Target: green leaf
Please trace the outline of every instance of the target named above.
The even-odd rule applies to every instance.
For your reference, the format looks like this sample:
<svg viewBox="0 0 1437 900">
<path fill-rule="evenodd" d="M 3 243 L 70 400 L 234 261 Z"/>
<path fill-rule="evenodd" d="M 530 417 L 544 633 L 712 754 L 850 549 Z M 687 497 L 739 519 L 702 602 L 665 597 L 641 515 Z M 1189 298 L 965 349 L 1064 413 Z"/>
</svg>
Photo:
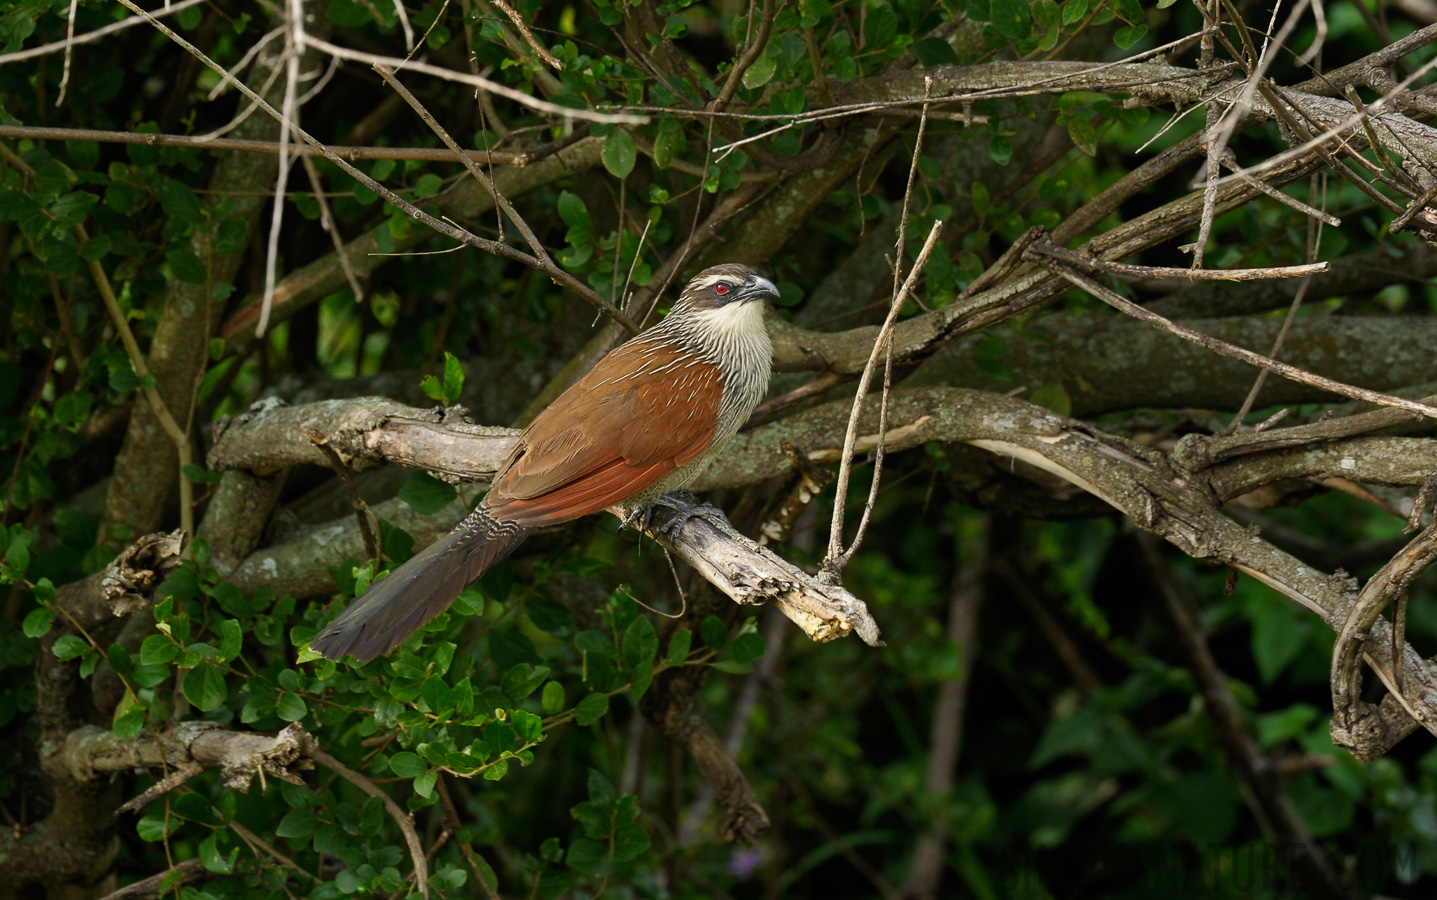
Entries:
<svg viewBox="0 0 1437 900">
<path fill-rule="evenodd" d="M 777 44 L 771 42 L 765 50 L 743 74 L 742 83 L 745 88 L 752 90 L 759 88 L 768 83 L 773 77 L 777 70 L 778 59 Z"/>
<path fill-rule="evenodd" d="M 594 692 L 586 695 L 575 707 L 575 721 L 581 726 L 587 726 L 596 722 L 606 714 L 610 706 L 608 696 L 602 693 Z"/>
<path fill-rule="evenodd" d="M 87 390 L 79 389 L 65 394 L 56 401 L 54 409 L 55 421 L 60 425 L 75 427 L 83 424 L 88 418 L 93 405 L 94 395 Z"/>
<path fill-rule="evenodd" d="M 88 169 L 93 169 L 98 165 L 99 157 L 99 143 L 94 141 L 66 141 L 64 146 L 72 161 L 81 168 Z"/>
<path fill-rule="evenodd" d="M 231 254 L 239 252 L 245 248 L 249 225 L 246 220 L 239 218 L 227 218 L 219 223 L 215 233 L 214 248 L 217 253 L 226 254 Z"/>
<path fill-rule="evenodd" d="M 143 840 L 149 842 L 155 842 L 162 841 L 179 827 L 183 820 L 175 816 L 167 816 L 160 812 L 159 814 L 147 814 L 140 819 L 136 826 L 137 835 Z"/>
<path fill-rule="evenodd" d="M 592 222 L 584 201 L 574 194 L 566 190 L 561 192 L 556 205 L 560 217 L 572 231 L 578 230 L 587 233 L 592 230 Z"/>
<path fill-rule="evenodd" d="M 606 655 L 614 655 L 614 648 L 610 636 L 605 632 L 594 629 L 586 629 L 575 635 L 574 642 L 576 649 L 585 653 L 596 653 Z"/>
<path fill-rule="evenodd" d="M 140 655 L 142 665 L 156 665 L 168 663 L 174 659 L 179 652 L 179 648 L 168 634 L 154 634 L 147 637 L 142 644 Z"/>
<path fill-rule="evenodd" d="M 171 271 L 178 280 L 187 283 L 201 285 L 205 283 L 208 275 L 206 268 L 192 249 L 186 245 L 170 250 L 166 255 L 166 259 Z"/>
<path fill-rule="evenodd" d="M 221 705 L 227 697 L 224 671 L 212 663 L 205 661 L 186 673 L 184 680 L 183 693 L 190 703 L 201 711 L 209 711 Z"/>
<path fill-rule="evenodd" d="M 748 663 L 741 663 L 731 659 L 727 659 L 711 663 L 710 667 L 718 671 L 728 674 L 750 674 L 753 670 L 753 666 Z"/>
<path fill-rule="evenodd" d="M 403 751 L 394 755 L 390 760 L 390 768 L 397 776 L 411 778 L 416 777 L 427 770 L 427 764 L 414 753 L 409 751 Z"/>
<path fill-rule="evenodd" d="M 1046 408 L 1062 416 L 1070 416 L 1072 411 L 1072 405 L 1070 396 L 1061 382 L 1056 382 L 1039 388 L 1032 393 L 1030 399 L 1033 403 Z"/>
<path fill-rule="evenodd" d="M 1113 38 L 1115 45 L 1124 50 L 1128 49 L 1142 39 L 1147 34 L 1147 26 L 1143 24 L 1138 24 L 1120 29 L 1115 33 Z"/>
<path fill-rule="evenodd" d="M 206 870 L 213 873 L 223 875 L 232 874 L 239 854 L 238 846 L 232 849 L 228 857 L 223 856 L 217 847 L 219 832 L 213 832 L 200 843 L 198 851 L 199 859 Z M 167 889 L 161 896 L 168 894 Z"/>
<path fill-rule="evenodd" d="M 511 722 L 521 741 L 527 744 L 537 743 L 542 737 L 543 728 L 541 717 L 520 709 L 512 710 Z"/>
<path fill-rule="evenodd" d="M 429 770 L 416 777 L 413 782 L 413 786 L 416 793 L 425 798 L 432 796 L 437 780 L 439 774 L 438 770 Z"/>
<path fill-rule="evenodd" d="M 296 808 L 289 811 L 280 821 L 275 832 L 277 836 L 298 840 L 302 840 L 308 838 L 315 833 L 320 824 L 317 815 L 311 808 Z"/>
<path fill-rule="evenodd" d="M 99 203 L 99 196 L 83 191 L 75 191 L 62 196 L 49 206 L 49 211 L 55 218 L 56 227 L 67 229 L 84 222 L 93 208 Z"/>
<path fill-rule="evenodd" d="M 523 663 L 535 664 L 539 661 L 537 651 L 532 640 L 525 635 L 516 631 L 511 632 L 501 631 L 490 634 L 489 645 L 490 655 L 499 666 L 507 671 Z"/>
<path fill-rule="evenodd" d="M 614 859 L 619 862 L 629 862 L 635 860 L 649 849 L 651 845 L 650 839 L 643 829 L 634 825 L 630 825 L 617 830 L 614 838 L 613 845 Z M 627 795 L 622 799 L 632 801 L 632 795 Z"/>
<path fill-rule="evenodd" d="M 728 628 L 717 616 L 710 615 L 704 620 L 700 628 L 700 637 L 704 644 L 715 650 L 721 649 L 728 641 Z"/>
<path fill-rule="evenodd" d="M 80 250 L 80 256 L 87 261 L 99 261 L 110 252 L 113 242 L 109 234 L 101 233 L 90 236 Z"/>
<path fill-rule="evenodd" d="M 896 13 L 890 5 L 885 4 L 869 8 L 864 25 L 864 48 L 865 52 L 881 51 L 886 52 L 890 43 L 896 38 L 898 30 Z"/>
<path fill-rule="evenodd" d="M 432 375 L 426 375 L 421 381 L 420 387 L 423 393 L 432 400 L 439 402 L 443 402 L 443 389 L 442 382 L 437 378 Z"/>
<path fill-rule="evenodd" d="M 42 233 L 50 221 L 50 217 L 46 213 L 34 200 L 19 191 L 6 190 L 0 192 L 0 220 L 15 221 L 26 235 L 37 237 Z"/>
<path fill-rule="evenodd" d="M 455 486 L 439 480 L 423 470 L 415 470 L 409 475 L 399 493 L 399 498 L 422 515 L 432 515 L 442 511 L 457 498 L 457 490 Z"/>
<path fill-rule="evenodd" d="M 622 644 L 623 657 L 631 665 L 637 665 L 642 662 L 651 661 L 658 651 L 658 636 L 651 621 L 640 614 L 626 629 Z"/>
<path fill-rule="evenodd" d="M 1062 7 L 1062 22 L 1064 26 L 1074 25 L 1081 21 L 1088 14 L 1089 6 L 1089 0 L 1069 0 Z"/>
<path fill-rule="evenodd" d="M 543 711 L 546 715 L 555 715 L 563 710 L 566 700 L 563 687 L 559 682 L 551 681 L 544 685 L 541 704 Z"/>
<path fill-rule="evenodd" d="M 641 699 L 652 682 L 655 668 L 652 659 L 647 659 L 633 666 L 629 690 L 630 699 L 636 703 Z"/>
<path fill-rule="evenodd" d="M 1080 116 L 1073 116 L 1068 118 L 1068 129 L 1069 135 L 1075 146 L 1086 155 L 1095 156 L 1097 147 L 1097 133 L 1092 123 L 1087 119 Z"/>
<path fill-rule="evenodd" d="M 122 644 L 111 644 L 106 654 L 106 657 L 111 666 L 118 674 L 125 675 L 129 674 L 133 668 L 133 660 L 130 653 Z"/>
<path fill-rule="evenodd" d="M 1140 0 L 1109 0 L 1109 6 L 1117 16 L 1130 25 L 1140 24 L 1145 19 Z"/>
<path fill-rule="evenodd" d="M 680 629 L 672 635 L 666 656 L 666 662 L 671 666 L 681 666 L 689 654 L 692 640 L 692 632 L 687 629 Z"/>
<path fill-rule="evenodd" d="M 18 573 L 23 574 L 28 569 L 30 561 L 29 547 L 31 536 L 29 532 L 23 530 L 18 524 L 12 528 L 21 530 L 12 531 L 8 545 L 5 549 L 4 556 L 5 562 Z"/>
<path fill-rule="evenodd" d="M 631 135 L 621 128 L 615 127 L 606 138 L 601 153 L 601 159 L 606 169 L 614 176 L 622 179 L 632 171 L 635 165 L 637 152 L 635 143 Z"/>
<path fill-rule="evenodd" d="M 203 207 L 197 195 L 185 183 L 172 179 L 167 179 L 159 185 L 158 195 L 161 207 L 166 215 L 187 225 L 199 225 L 203 220 Z"/>
<path fill-rule="evenodd" d="M 989 149 L 990 157 L 998 166 L 1006 166 L 1011 160 L 1013 153 L 1011 139 L 1005 135 L 993 135 L 990 140 Z"/>
<path fill-rule="evenodd" d="M 61 659 L 72 659 L 79 656 L 88 650 L 89 646 L 83 639 L 76 635 L 64 635 L 57 639 L 52 649 L 55 656 Z"/>
<path fill-rule="evenodd" d="M 676 152 L 683 143 L 682 132 L 672 131 L 665 132 L 661 131 L 656 137 L 654 143 L 654 166 L 661 170 L 669 168 Z"/>
<path fill-rule="evenodd" d="M 608 852 L 606 847 L 598 842 L 589 838 L 579 838 L 569 848 L 566 858 L 567 865 L 585 874 L 595 877 L 600 877 L 608 866 Z"/>
<path fill-rule="evenodd" d="M 1256 731 L 1259 743 L 1265 748 L 1270 748 L 1284 740 L 1300 738 L 1306 734 L 1310 726 L 1321 717 L 1319 711 L 1309 704 L 1298 704 L 1281 711 L 1260 715 L 1255 718 Z"/>
<path fill-rule="evenodd" d="M 219 660 L 226 663 L 239 655 L 243 640 L 243 631 L 239 621 L 232 619 L 225 619 L 221 625 L 221 639 L 219 649 Z"/>
<path fill-rule="evenodd" d="M 287 722 L 296 722 L 302 720 L 308 712 L 307 704 L 303 698 L 292 692 L 285 692 L 279 696 L 275 709 L 275 714 L 281 719 Z"/>
<path fill-rule="evenodd" d="M 49 632 L 53 626 L 55 618 L 55 611 L 47 607 L 39 607 L 27 614 L 22 624 L 23 633 L 30 638 L 40 638 Z"/>
<path fill-rule="evenodd" d="M 920 66 L 927 67 L 948 64 L 955 65 L 959 63 L 958 57 L 952 46 L 946 41 L 940 38 L 928 38 L 917 42 L 912 47 Z"/>
<path fill-rule="evenodd" d="M 442 677 L 437 675 L 432 675 L 425 679 L 420 691 L 420 698 L 427 706 L 430 713 L 438 715 L 443 715 L 452 712 L 454 704 L 452 690 Z"/>
<path fill-rule="evenodd" d="M 510 668 L 505 674 L 500 688 L 513 703 L 518 703 L 527 697 L 543 683 L 550 673 L 550 668 L 543 666 L 535 666 L 528 663 L 519 663 Z"/>
<path fill-rule="evenodd" d="M 436 174 L 429 173 L 420 177 L 415 184 L 415 195 L 419 198 L 426 198 L 431 197 L 438 193 L 443 183 L 442 178 Z"/>
<path fill-rule="evenodd" d="M 985 183 L 978 181 L 974 181 L 971 188 L 970 198 L 974 213 L 979 216 L 986 216 L 991 210 L 989 190 Z"/>
<path fill-rule="evenodd" d="M 1039 29 L 1052 33 L 1055 38 L 1056 33 L 1061 30 L 1061 23 L 1062 13 L 1055 0 L 1034 0 L 1031 8 L 1031 12 L 1034 23 Z"/>
<path fill-rule="evenodd" d="M 990 7 L 990 20 L 1003 36 L 1013 39 L 1027 38 L 1031 33 L 1031 18 L 1029 6 L 1026 0 L 992 0 Z"/>
<path fill-rule="evenodd" d="M 1293 663 L 1300 653 L 1308 637 L 1309 629 L 1279 604 L 1265 603 L 1254 607 L 1252 615 L 1251 651 L 1263 683 L 1271 684 Z"/>
<path fill-rule="evenodd" d="M 732 657 L 737 663 L 744 664 L 750 663 L 761 657 L 765 651 L 765 644 L 761 635 L 755 632 L 745 632 L 738 637 L 731 650 Z"/>
<path fill-rule="evenodd" d="M 458 400 L 462 394 L 465 383 L 465 374 L 462 364 L 453 354 L 446 351 L 443 381 L 445 398 L 448 404 Z"/>
</svg>

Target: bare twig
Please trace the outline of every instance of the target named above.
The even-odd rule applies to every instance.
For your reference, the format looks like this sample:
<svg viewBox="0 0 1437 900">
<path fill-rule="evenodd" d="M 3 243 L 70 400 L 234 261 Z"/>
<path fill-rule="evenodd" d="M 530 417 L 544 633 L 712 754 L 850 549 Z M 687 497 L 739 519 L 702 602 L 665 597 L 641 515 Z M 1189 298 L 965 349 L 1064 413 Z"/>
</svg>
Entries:
<svg viewBox="0 0 1437 900">
<path fill-rule="evenodd" d="M 848 493 L 848 478 L 854 464 L 854 444 L 858 437 L 858 419 L 864 409 L 864 399 L 879 356 L 892 351 L 892 326 L 923 270 L 943 228 L 943 221 L 937 220 L 933 225 L 902 287 L 894 297 L 894 303 L 878 335 L 863 374 L 859 375 L 854 407 L 844 439 L 844 449 L 838 471 L 838 490 L 833 501 L 833 520 L 828 541 L 828 555 L 823 561 L 822 570 L 830 578 L 835 578 L 856 552 L 867 528 L 878 487 L 878 460 L 882 459 L 884 441 L 879 440 L 875 455 L 874 482 L 853 542 L 844 550 L 844 501 Z M 887 389 L 892 365 L 891 358 L 884 370 L 884 407 L 887 411 Z"/>
<path fill-rule="evenodd" d="M 1131 316 L 1219 354 L 1270 370 L 1292 380 L 1348 397 L 1406 410 L 1431 418 L 1437 418 L 1437 407 L 1331 380 L 1214 338 L 1173 322 L 1129 301 L 1112 291 L 1063 264 L 1049 261 L 1053 271 L 1098 299 Z"/>
<path fill-rule="evenodd" d="M 1241 708 L 1228 685 L 1228 678 L 1212 656 L 1202 621 L 1188 600 L 1180 594 L 1163 560 L 1157 538 L 1142 531 L 1136 535 L 1149 570 L 1175 627 L 1174 631 L 1187 656 L 1191 671 L 1244 798 L 1268 840 L 1292 850 L 1292 862 L 1313 896 L 1335 900 L 1351 900 L 1353 894 L 1341 884 L 1324 850 L 1314 841 L 1302 817 L 1285 791 L 1271 759 L 1263 754 L 1244 721 Z"/>
<path fill-rule="evenodd" d="M 1220 163 L 1227 149 L 1216 139 L 1222 119 L 1221 102 L 1211 97 L 1204 105 L 1205 111 L 1206 179 L 1204 187 L 1204 199 L 1198 236 L 1195 242 L 1189 246 L 1192 252 L 1191 269 L 1203 269 L 1205 250 L 1210 236 L 1215 213 L 1221 169 Z M 1221 27 L 1221 9 L 1219 0 L 1209 0 L 1205 7 L 1202 0 L 1195 0 L 1195 4 L 1203 14 L 1206 25 L 1200 39 L 1200 69 L 1205 71 L 1213 69 L 1214 57 L 1214 32 Z"/>
<path fill-rule="evenodd" d="M 493 869 L 473 849 L 467 841 L 459 840 L 459 847 L 471 871 L 483 890 L 487 900 L 501 900 L 489 884 L 479 863 L 483 862 L 485 868 Z M 435 786 L 449 823 L 450 828 L 457 832 L 463 824 L 447 784 L 447 775 L 441 771 L 437 777 Z"/>
<path fill-rule="evenodd" d="M 521 262 L 543 273 L 574 292 L 634 334 L 639 330 L 631 320 L 598 295 L 587 285 L 551 261 L 547 263 L 504 243 L 480 238 L 459 227 L 428 214 L 342 159 L 309 134 L 288 120 L 256 93 L 241 82 L 236 82 L 238 89 L 257 103 L 259 107 L 282 123 L 289 125 L 302 140 L 314 147 L 333 163 L 397 208 L 403 210 L 416 220 L 458 241 L 499 256 Z M 223 77 L 227 71 L 192 44 L 161 23 L 153 22 L 156 28 Z M 133 0 L 118 0 L 138 14 L 145 15 L 145 11 L 134 5 Z M 384 57 L 374 57 L 365 61 L 387 64 L 399 61 Z M 326 43 L 307 38 L 314 45 Z"/>
<path fill-rule="evenodd" d="M 544 63 L 559 71 L 563 70 L 562 64 L 540 43 L 535 38 L 520 14 L 502 0 L 489 0 L 508 16 L 528 45 Z"/>
<path fill-rule="evenodd" d="M 1277 358 L 1304 299 L 1310 284 L 1310 277 L 1302 277 L 1281 327 L 1268 354 L 1269 358 Z M 1270 373 L 1264 368 L 1259 373 L 1244 401 L 1224 432 L 1228 434 L 1235 433 L 1241 426 L 1254 405 Z M 1309 219 L 1307 231 L 1307 257 L 1310 262 L 1317 258 L 1321 240 L 1321 222 Z M 1319 182 L 1319 174 L 1313 173 L 1311 195 L 1316 195 Z"/>
<path fill-rule="evenodd" d="M 900 891 L 904 897 L 925 900 L 936 898 L 944 866 L 945 847 L 949 832 L 945 798 L 952 788 L 964 732 L 966 704 L 977 645 L 978 616 L 984 598 L 983 581 L 988 569 L 991 520 L 983 514 L 972 533 L 961 535 L 954 554 L 960 561 L 954 575 L 948 606 L 947 638 L 959 649 L 958 674 L 943 681 L 934 704 L 924 782 L 924 794 L 935 802 L 931 826 L 918 838 L 909 877 Z"/>
<path fill-rule="evenodd" d="M 1380 192 L 1370 183 L 1332 156 L 1330 151 L 1318 141 L 1302 123 L 1298 121 L 1291 110 L 1301 111 L 1294 101 L 1288 99 L 1280 89 L 1264 82 L 1257 86 L 1277 116 L 1305 146 L 1310 145 L 1315 153 L 1333 170 L 1383 207 L 1396 214 L 1402 213 L 1402 207 L 1390 198 Z M 1364 112 L 1353 117 L 1359 121 L 1367 116 Z M 1353 151 L 1352 156 L 1361 160 L 1361 156 Z M 1336 134 L 1337 139 L 1341 140 L 1340 134 Z"/>
<path fill-rule="evenodd" d="M 323 750 L 315 749 L 311 755 L 316 762 L 345 779 L 367 795 L 379 799 L 403 834 L 413 862 L 418 889 L 426 900 L 429 896 L 427 860 L 415 829 L 412 816 L 400 808 L 397 803 L 367 777 L 349 768 Z"/>
<path fill-rule="evenodd" d="M 1242 181 L 1272 198 L 1303 214 L 1333 227 L 1339 227 L 1342 223 L 1341 219 L 1324 211 L 1311 206 L 1273 187 L 1265 181 L 1245 174 L 1230 151 L 1223 159 L 1224 166 L 1237 173 Z"/>
<path fill-rule="evenodd" d="M 906 230 L 908 214 L 921 153 L 928 105 L 925 101 L 923 108 L 926 117 L 920 119 L 895 242 L 894 298 L 888 314 L 876 340 L 857 387 L 838 478 L 827 554 L 821 566 L 821 576 L 837 582 L 843 569 L 861 544 L 869 522 L 880 483 L 887 425 L 887 414 L 893 364 L 892 349 L 893 326 L 908 296 L 913 290 L 942 229 L 943 221 L 936 220 L 912 268 L 901 285 L 902 261 L 906 253 Z M 881 397 L 878 443 L 875 451 L 873 476 L 868 497 L 853 541 L 845 551 L 843 547 L 843 526 L 848 484 L 851 471 L 853 446 L 857 436 L 857 428 L 872 372 L 880 352 L 884 354 L 885 362 L 883 388 Z M 925 93 L 932 89 L 931 77 L 925 80 Z"/>
<path fill-rule="evenodd" d="M 607 113 L 572 107 L 568 107 L 546 101 L 489 79 L 425 63 L 353 50 L 307 35 L 306 44 L 316 49 L 343 59 L 364 63 L 373 66 L 383 66 L 396 70 L 410 70 L 452 81 L 471 85 L 506 98 L 537 111 L 567 119 L 580 119 L 607 124 L 647 124 L 649 116 L 632 113 Z"/>
<path fill-rule="evenodd" d="M 753 40 L 744 48 L 744 52 L 736 61 L 718 95 L 708 107 L 713 112 L 721 112 L 736 92 L 747 69 L 755 62 L 766 47 L 772 29 L 774 18 L 774 0 L 764 0 L 758 31 Z M 822 73 L 815 69 L 815 77 L 822 78 Z M 750 29 L 752 23 L 750 15 Z"/>
<path fill-rule="evenodd" d="M 304 437 L 323 453 L 329 461 L 330 467 L 340 479 L 350 499 L 368 559 L 374 561 L 379 569 L 380 547 L 370 521 L 373 514 L 354 483 L 347 465 L 322 432 L 310 426 L 303 426 L 302 431 Z"/>
<path fill-rule="evenodd" d="M 260 314 L 256 327 L 256 337 L 265 335 L 272 306 L 277 276 L 280 232 L 286 205 L 283 200 L 293 159 L 289 152 L 291 133 L 300 130 L 297 118 L 299 109 L 298 94 L 299 69 L 305 46 L 303 0 L 287 0 L 285 64 L 286 83 L 280 116 L 279 153 L 274 195 L 276 199 L 271 205 L 271 218 L 266 250 L 263 291 Z"/>
<path fill-rule="evenodd" d="M 1293 266 L 1281 266 L 1239 269 L 1195 270 L 1189 268 L 1144 266 L 1120 263 L 1059 247 L 1050 241 L 1039 240 L 1027 251 L 1028 255 L 1042 255 L 1086 270 L 1106 272 L 1132 279 L 1160 279 L 1167 278 L 1200 281 L 1243 281 L 1288 278 L 1303 278 L 1327 272 L 1331 266 L 1325 262 Z"/>
<path fill-rule="evenodd" d="M 375 66 L 376 70 L 390 87 L 405 100 L 466 168 L 493 200 L 496 208 L 505 216 L 517 227 L 538 260 L 552 267 L 553 262 L 544 246 L 532 229 L 510 202 L 497 188 L 490 177 L 483 171 L 478 162 L 468 157 L 457 143 L 424 106 L 398 79 L 392 71 L 382 66 Z"/>
<path fill-rule="evenodd" d="M 175 889 L 183 885 L 193 883 L 210 876 L 200 859 L 194 858 L 179 863 L 172 868 L 116 890 L 103 896 L 100 900 L 153 900 L 160 895 L 160 889 L 164 887 Z"/>
<path fill-rule="evenodd" d="M 1390 601 L 1404 597 L 1410 585 L 1437 557 L 1437 523 L 1427 527 L 1368 581 L 1352 606 L 1334 645 L 1330 677 L 1334 712 L 1331 727 L 1334 743 L 1349 749 L 1361 758 L 1370 758 L 1364 751 L 1375 737 L 1372 733 L 1374 707 L 1361 699 L 1362 677 L 1360 667 L 1365 644 L 1384 607 Z M 1401 684 L 1401 655 L 1394 657 L 1393 677 Z"/>
<path fill-rule="evenodd" d="M 0 66 L 64 50 L 68 53 L 72 47 L 98 40 L 108 35 L 142 23 L 146 20 L 137 16 L 118 21 L 75 37 L 72 27 L 64 40 L 6 54 L 0 54 Z M 157 18 L 173 15 L 210 0 L 182 0 L 153 11 L 150 16 Z M 74 12 L 71 11 L 71 21 L 73 25 Z"/>
<path fill-rule="evenodd" d="M 280 143 L 260 140 L 209 138 L 198 136 L 70 128 L 0 125 L 0 137 L 46 140 L 77 140 L 150 146 L 178 146 L 217 151 L 236 151 L 275 154 L 280 152 Z M 375 147 L 330 145 L 329 151 L 348 160 L 390 159 L 446 162 L 455 160 L 453 150 L 435 148 Z M 524 165 L 547 155 L 544 147 L 522 153 L 474 150 L 461 151 L 469 159 L 494 165 Z M 290 154 L 310 157 L 324 155 L 319 149 L 308 146 L 295 146 L 290 149 Z"/>
<path fill-rule="evenodd" d="M 320 210 L 322 227 L 330 237 L 335 250 L 335 254 L 353 293 L 355 303 L 361 303 L 364 297 L 363 289 L 344 250 L 344 244 L 323 189 L 323 184 L 311 154 L 301 154 L 301 160 L 312 188 L 314 198 Z M 276 194 L 274 202 L 277 206 L 285 199 Z"/>
</svg>

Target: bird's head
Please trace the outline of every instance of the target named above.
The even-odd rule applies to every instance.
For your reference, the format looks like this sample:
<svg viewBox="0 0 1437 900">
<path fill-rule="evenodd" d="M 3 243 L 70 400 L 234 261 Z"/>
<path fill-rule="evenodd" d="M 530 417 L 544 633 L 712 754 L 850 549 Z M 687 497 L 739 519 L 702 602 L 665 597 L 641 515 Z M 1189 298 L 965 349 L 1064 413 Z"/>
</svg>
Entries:
<svg viewBox="0 0 1437 900">
<path fill-rule="evenodd" d="M 750 267 L 742 264 L 726 263 L 705 269 L 690 280 L 680 297 L 680 304 L 696 311 L 705 311 L 741 306 L 750 302 L 766 298 L 775 299 L 780 296 L 778 289 L 771 281 L 761 276 Z"/>
</svg>

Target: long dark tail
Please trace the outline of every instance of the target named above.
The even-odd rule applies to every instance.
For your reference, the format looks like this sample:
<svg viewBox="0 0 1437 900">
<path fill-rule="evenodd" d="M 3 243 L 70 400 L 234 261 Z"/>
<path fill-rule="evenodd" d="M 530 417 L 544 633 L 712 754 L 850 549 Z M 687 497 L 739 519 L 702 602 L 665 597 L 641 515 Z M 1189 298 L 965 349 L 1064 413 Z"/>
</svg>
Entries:
<svg viewBox="0 0 1437 900">
<path fill-rule="evenodd" d="M 372 586 L 311 641 L 310 648 L 333 661 L 348 655 L 365 662 L 387 653 L 452 604 L 462 590 L 511 553 L 527 536 L 531 529 L 495 519 L 481 506 L 451 531 Z"/>
</svg>

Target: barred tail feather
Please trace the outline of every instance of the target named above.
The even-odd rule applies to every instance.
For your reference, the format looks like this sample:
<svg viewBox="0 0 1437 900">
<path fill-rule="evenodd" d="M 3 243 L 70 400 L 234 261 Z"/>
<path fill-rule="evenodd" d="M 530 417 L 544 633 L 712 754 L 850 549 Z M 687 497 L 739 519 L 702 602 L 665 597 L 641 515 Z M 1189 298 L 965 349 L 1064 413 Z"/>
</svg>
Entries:
<svg viewBox="0 0 1437 900">
<path fill-rule="evenodd" d="M 372 586 L 311 641 L 310 648 L 333 661 L 348 655 L 365 662 L 386 654 L 451 605 L 463 589 L 509 555 L 528 535 L 530 528 L 497 520 L 482 506 L 451 531 Z"/>
</svg>

